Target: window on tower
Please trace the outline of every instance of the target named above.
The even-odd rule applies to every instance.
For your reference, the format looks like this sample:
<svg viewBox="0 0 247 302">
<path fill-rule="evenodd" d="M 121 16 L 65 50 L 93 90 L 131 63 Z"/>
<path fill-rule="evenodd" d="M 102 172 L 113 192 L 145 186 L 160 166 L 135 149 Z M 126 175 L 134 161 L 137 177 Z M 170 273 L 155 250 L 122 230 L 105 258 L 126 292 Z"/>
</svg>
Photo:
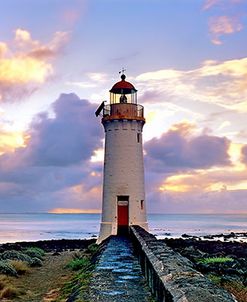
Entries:
<svg viewBox="0 0 247 302">
<path fill-rule="evenodd" d="M 140 140 L 141 136 L 140 138 L 140 133 L 137 133 L 137 142 L 140 143 Z"/>
</svg>

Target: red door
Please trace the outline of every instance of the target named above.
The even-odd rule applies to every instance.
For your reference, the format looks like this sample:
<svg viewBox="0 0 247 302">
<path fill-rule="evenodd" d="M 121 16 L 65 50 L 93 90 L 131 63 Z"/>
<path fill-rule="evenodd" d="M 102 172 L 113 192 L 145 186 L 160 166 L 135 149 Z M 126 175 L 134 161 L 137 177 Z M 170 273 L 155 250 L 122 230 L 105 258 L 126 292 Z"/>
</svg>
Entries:
<svg viewBox="0 0 247 302">
<path fill-rule="evenodd" d="M 129 220 L 128 215 L 129 213 L 128 209 L 128 205 L 124 205 L 118 204 L 118 226 L 128 226 Z"/>
</svg>

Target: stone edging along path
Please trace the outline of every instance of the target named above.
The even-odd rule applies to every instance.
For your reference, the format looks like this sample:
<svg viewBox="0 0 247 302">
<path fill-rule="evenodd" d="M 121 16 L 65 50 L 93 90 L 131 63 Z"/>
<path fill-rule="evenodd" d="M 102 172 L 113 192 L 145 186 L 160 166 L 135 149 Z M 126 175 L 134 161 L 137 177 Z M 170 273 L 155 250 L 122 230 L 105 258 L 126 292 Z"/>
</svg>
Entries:
<svg viewBox="0 0 247 302">
<path fill-rule="evenodd" d="M 232 302 L 237 301 L 231 294 L 214 284 L 212 282 L 199 272 L 195 270 L 192 262 L 171 249 L 163 242 L 158 241 L 155 236 L 147 232 L 139 226 L 131 226 L 131 237 L 142 268 L 150 288 L 158 301 L 175 302 Z"/>
</svg>

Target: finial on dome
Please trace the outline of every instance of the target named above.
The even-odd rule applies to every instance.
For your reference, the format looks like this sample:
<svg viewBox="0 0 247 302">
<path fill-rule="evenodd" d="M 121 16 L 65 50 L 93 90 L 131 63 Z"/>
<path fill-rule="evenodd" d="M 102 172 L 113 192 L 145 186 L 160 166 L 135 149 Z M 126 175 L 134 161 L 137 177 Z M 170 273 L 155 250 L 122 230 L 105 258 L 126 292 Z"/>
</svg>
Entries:
<svg viewBox="0 0 247 302">
<path fill-rule="evenodd" d="M 121 78 L 123 82 L 126 78 L 125 74 L 123 73 L 127 70 L 123 68 L 122 69 L 119 73 L 120 75 L 121 73 Z"/>
<path fill-rule="evenodd" d="M 122 81 L 123 81 L 127 78 L 126 77 L 123 73 L 121 76 Z"/>
</svg>

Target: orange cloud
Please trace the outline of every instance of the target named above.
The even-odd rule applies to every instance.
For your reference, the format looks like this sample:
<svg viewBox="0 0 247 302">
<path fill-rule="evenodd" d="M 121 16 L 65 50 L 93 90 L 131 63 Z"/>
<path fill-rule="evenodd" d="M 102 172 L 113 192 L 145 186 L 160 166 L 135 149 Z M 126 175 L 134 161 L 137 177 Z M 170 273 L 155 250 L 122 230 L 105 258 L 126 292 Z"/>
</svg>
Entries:
<svg viewBox="0 0 247 302">
<path fill-rule="evenodd" d="M 167 177 L 164 181 L 159 188 L 160 191 L 176 192 L 180 193 L 191 192 L 211 192 L 229 190 L 227 191 L 240 190 L 246 190 L 247 186 L 246 173 L 247 171 L 245 165 L 240 161 L 242 160 L 241 156 L 242 144 L 231 143 L 229 150 L 229 154 L 233 165 L 229 167 L 226 166 L 222 168 L 218 167 L 217 168 L 201 169 L 197 169 L 188 173 L 181 173 Z"/>
<path fill-rule="evenodd" d="M 43 44 L 39 41 L 32 38 L 31 33 L 25 30 L 19 28 L 15 30 L 14 41 L 8 44 L 0 41 L 0 100 L 5 101 L 13 100 L 13 96 L 17 98 L 27 93 L 31 92 L 47 80 L 49 76 L 53 74 L 54 71 L 50 59 L 58 54 L 61 48 L 68 40 L 68 33 L 64 32 L 56 32 L 54 35 L 52 40 L 47 44 Z"/>
<path fill-rule="evenodd" d="M 25 134 L 26 133 L 18 132 L 10 132 L 2 130 L 0 132 L 0 155 L 1 155 L 8 152 L 12 152 L 16 149 L 21 147 L 25 147 L 27 142 L 28 138 Z"/>
<path fill-rule="evenodd" d="M 221 35 L 229 34 L 233 34 L 233 33 L 241 31 L 243 27 L 238 18 L 236 17 L 222 16 L 218 16 L 220 17 L 211 17 L 209 20 L 209 30 L 212 37 L 211 42 L 217 45 L 223 44 L 221 43 L 223 42 L 219 39 Z"/>
</svg>

